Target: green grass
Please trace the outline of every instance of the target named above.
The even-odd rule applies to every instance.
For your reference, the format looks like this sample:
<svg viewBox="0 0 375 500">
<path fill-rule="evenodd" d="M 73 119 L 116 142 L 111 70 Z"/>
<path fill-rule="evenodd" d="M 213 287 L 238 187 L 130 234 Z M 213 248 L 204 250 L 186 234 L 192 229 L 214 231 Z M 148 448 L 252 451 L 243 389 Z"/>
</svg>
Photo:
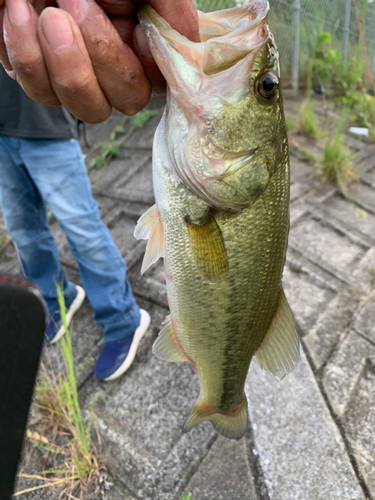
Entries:
<svg viewBox="0 0 375 500">
<path fill-rule="evenodd" d="M 341 123 L 337 128 L 334 134 L 331 134 L 326 138 L 322 155 L 318 163 L 319 168 L 322 176 L 325 180 L 336 182 L 339 186 L 344 195 L 346 195 L 347 191 L 346 185 L 349 180 L 354 180 L 356 177 L 354 171 L 354 165 L 352 159 L 352 152 L 345 146 L 344 141 L 343 126 Z"/>
<path fill-rule="evenodd" d="M 300 108 L 299 115 L 298 119 L 300 132 L 317 141 L 319 137 L 319 127 L 313 104 L 309 99 L 306 99 Z"/>
<path fill-rule="evenodd" d="M 90 439 L 90 426 L 84 418 L 80 409 L 71 342 L 71 335 L 66 320 L 66 312 L 63 294 L 60 287 L 57 287 L 58 300 L 65 334 L 59 343 L 59 347 L 63 366 L 59 366 L 56 372 L 42 365 L 43 377 L 39 379 L 34 392 L 34 403 L 37 410 L 37 416 L 33 419 L 36 430 L 27 430 L 26 439 L 35 447 L 45 452 L 53 463 L 53 467 L 34 475 L 18 474 L 21 479 L 39 481 L 38 486 L 32 486 L 16 493 L 16 497 L 31 491 L 48 488 L 58 488 L 63 491 L 63 495 L 73 498 L 76 493 L 81 497 L 87 490 L 97 486 L 102 468 L 99 462 Z"/>
</svg>

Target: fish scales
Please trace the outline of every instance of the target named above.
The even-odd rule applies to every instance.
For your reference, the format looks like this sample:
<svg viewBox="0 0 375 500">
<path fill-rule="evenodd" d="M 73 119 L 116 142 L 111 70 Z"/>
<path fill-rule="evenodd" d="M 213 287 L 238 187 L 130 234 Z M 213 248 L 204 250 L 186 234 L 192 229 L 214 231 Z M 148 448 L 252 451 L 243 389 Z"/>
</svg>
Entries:
<svg viewBox="0 0 375 500">
<path fill-rule="evenodd" d="M 264 0 L 254 0 L 248 6 L 209 15 L 200 14 L 201 28 L 208 41 L 195 45 L 179 35 L 148 6 L 142 11 L 140 18 L 150 42 L 154 56 L 170 86 L 164 115 L 155 134 L 153 156 L 153 181 L 156 205 L 139 220 L 135 235 L 149 239 L 144 260 L 143 271 L 160 257 L 164 257 L 170 314 L 154 346 L 155 355 L 170 361 L 190 361 L 198 373 L 201 393 L 185 423 L 185 431 L 205 420 L 211 421 L 217 431 L 228 438 L 239 439 L 245 434 L 247 423 L 247 402 L 243 387 L 254 354 L 262 368 L 282 379 L 298 362 L 299 344 L 292 315 L 283 293 L 281 281 L 286 252 L 289 223 L 289 156 L 279 77 L 277 51 L 267 26 L 268 3 Z M 227 24 L 231 22 L 235 44 L 219 46 L 213 33 L 221 32 L 217 25 L 220 15 L 225 22 L 225 37 L 231 36 Z M 204 60 L 210 40 L 216 44 L 208 62 Z M 249 22 L 247 31 L 241 16 Z"/>
</svg>

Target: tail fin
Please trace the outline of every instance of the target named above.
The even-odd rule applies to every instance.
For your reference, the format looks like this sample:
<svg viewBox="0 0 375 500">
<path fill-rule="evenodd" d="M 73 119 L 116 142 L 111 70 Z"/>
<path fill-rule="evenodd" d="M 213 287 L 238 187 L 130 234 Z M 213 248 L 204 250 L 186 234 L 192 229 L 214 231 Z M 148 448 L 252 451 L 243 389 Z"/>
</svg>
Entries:
<svg viewBox="0 0 375 500">
<path fill-rule="evenodd" d="M 215 408 L 207 406 L 198 399 L 191 410 L 189 415 L 186 420 L 183 428 L 183 432 L 188 432 L 195 426 L 205 421 L 210 421 L 217 432 L 223 436 L 230 439 L 239 440 L 244 436 L 248 425 L 248 406 L 245 394 L 243 397 L 242 403 L 225 411 L 220 411 L 219 408 Z"/>
</svg>

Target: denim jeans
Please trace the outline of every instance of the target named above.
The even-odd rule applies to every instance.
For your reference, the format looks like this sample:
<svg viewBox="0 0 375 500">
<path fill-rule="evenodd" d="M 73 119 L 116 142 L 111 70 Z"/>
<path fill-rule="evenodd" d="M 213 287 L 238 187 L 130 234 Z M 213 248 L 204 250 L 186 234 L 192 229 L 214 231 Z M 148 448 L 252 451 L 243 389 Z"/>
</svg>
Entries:
<svg viewBox="0 0 375 500">
<path fill-rule="evenodd" d="M 18 251 L 21 273 L 39 287 L 51 314 L 58 309 L 56 294 L 56 283 L 62 284 L 67 308 L 76 296 L 76 287 L 67 280 L 60 262 L 57 248 L 47 222 L 46 205 L 50 208 L 66 237 L 71 251 L 77 261 L 83 286 L 93 309 L 96 322 L 102 326 L 105 341 L 117 340 L 132 334 L 139 325 L 140 319 L 139 309 L 133 297 L 130 285 L 126 277 L 126 266 L 107 228 L 101 220 L 97 204 L 92 196 L 90 184 L 79 143 L 73 139 L 27 139 L 0 135 L 0 199 L 6 228 Z"/>
</svg>

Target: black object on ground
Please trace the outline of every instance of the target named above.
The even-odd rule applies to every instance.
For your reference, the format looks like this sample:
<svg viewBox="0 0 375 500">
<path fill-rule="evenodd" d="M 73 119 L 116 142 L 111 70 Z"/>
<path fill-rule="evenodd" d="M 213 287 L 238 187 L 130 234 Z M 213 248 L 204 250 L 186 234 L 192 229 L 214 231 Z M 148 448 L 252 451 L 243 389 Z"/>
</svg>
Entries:
<svg viewBox="0 0 375 500">
<path fill-rule="evenodd" d="M 24 437 L 31 400 L 43 342 L 46 317 L 46 310 L 42 297 L 34 286 L 26 281 L 0 276 L 0 500 L 7 500 L 12 497 L 14 485 Z"/>
</svg>

